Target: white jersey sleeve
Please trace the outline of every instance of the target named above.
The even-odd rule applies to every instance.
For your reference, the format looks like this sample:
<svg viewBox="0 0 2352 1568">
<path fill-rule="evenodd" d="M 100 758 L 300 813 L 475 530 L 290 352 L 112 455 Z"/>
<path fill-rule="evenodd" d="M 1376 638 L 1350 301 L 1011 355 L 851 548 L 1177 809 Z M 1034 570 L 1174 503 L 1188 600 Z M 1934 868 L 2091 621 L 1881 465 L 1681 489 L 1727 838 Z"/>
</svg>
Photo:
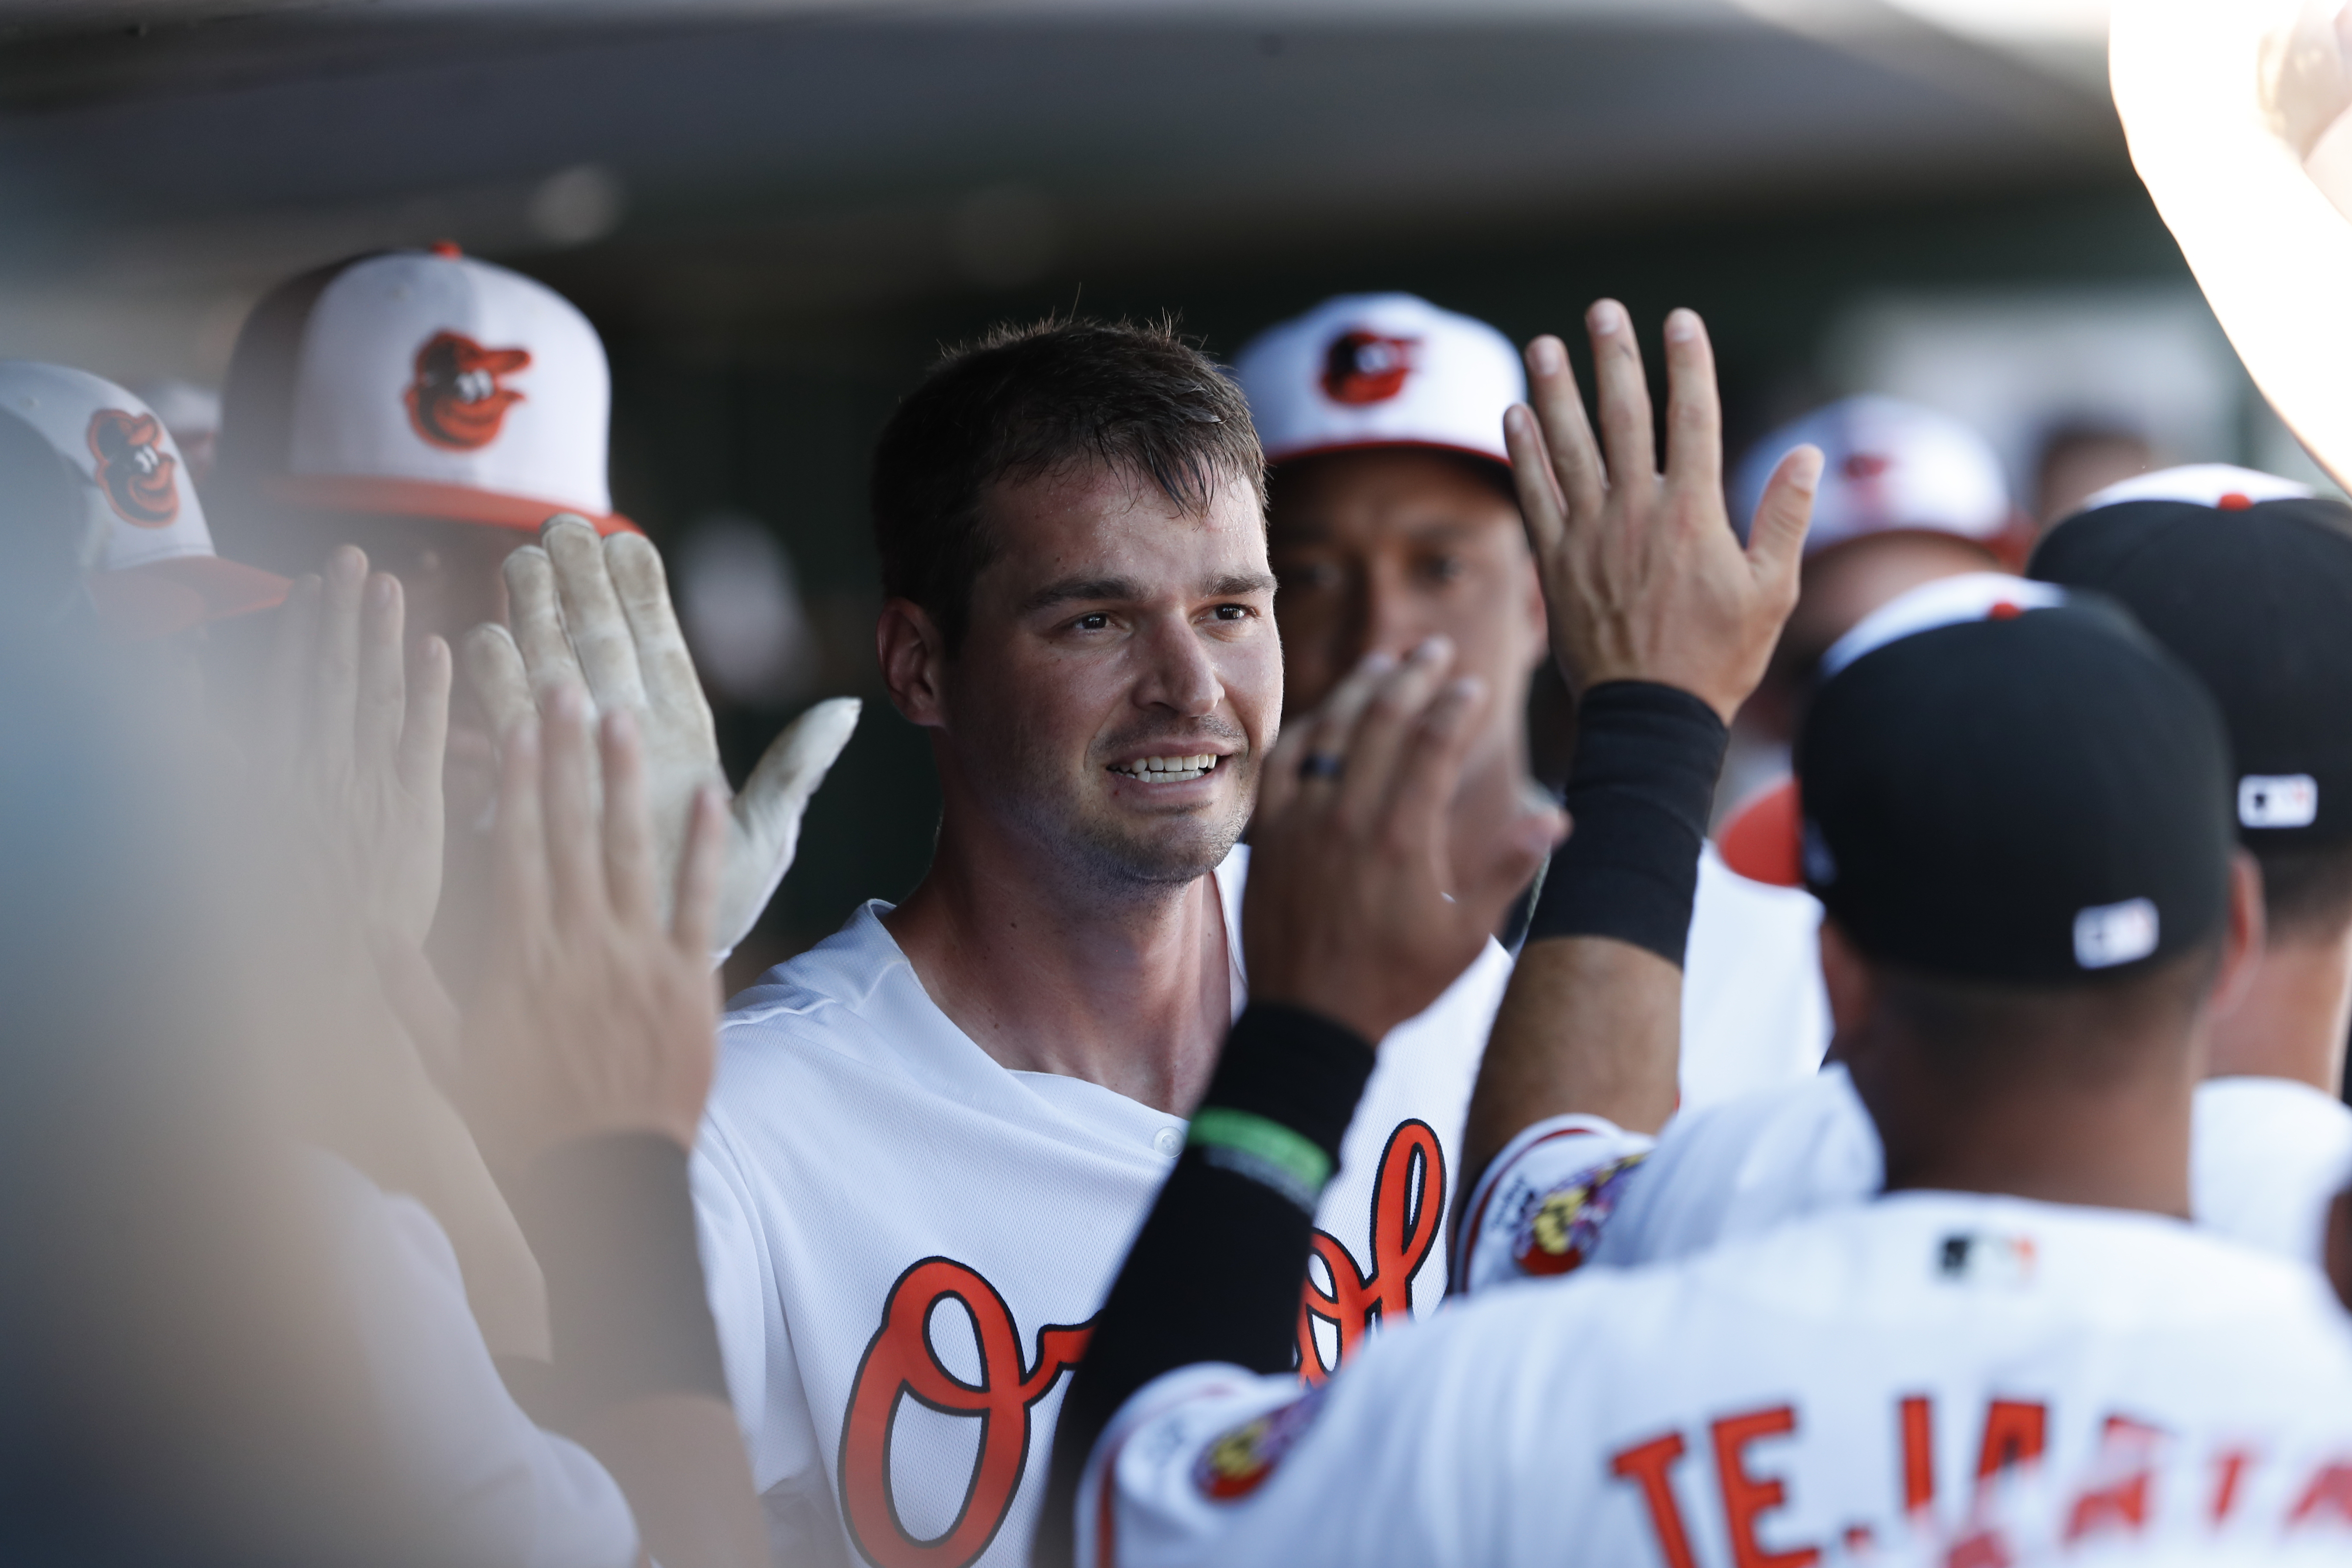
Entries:
<svg viewBox="0 0 2352 1568">
<path fill-rule="evenodd" d="M 1883 1185 L 1883 1155 L 1875 1130 L 1842 1065 L 1792 1085 L 1677 1115 L 1655 1140 L 1594 1117 L 1571 1115 L 1549 1119 L 1524 1130 L 1492 1163 L 1469 1203 L 1455 1251 L 1457 1289 L 1471 1293 L 1508 1280 L 1567 1273 L 1589 1262 L 1631 1264 L 1685 1257 L 1805 1215 L 1866 1200 Z"/>
<path fill-rule="evenodd" d="M 2325 1219 L 2330 1202 L 2352 1179 L 2352 1109 L 2336 1097 L 2297 1081 L 2268 1077 L 2229 1077 L 2206 1080 L 2195 1092 L 2191 1156 L 2192 1212 L 2200 1223 L 2252 1247 L 2306 1261 L 2324 1263 Z"/>
<path fill-rule="evenodd" d="M 411 1198 L 385 1194 L 342 1160 L 314 1151 L 307 1163 L 332 1227 L 339 1277 L 352 1307 L 396 1486 L 436 1531 L 451 1561 L 509 1563 L 538 1568 L 629 1568 L 640 1559 L 633 1512 L 612 1477 L 578 1444 L 539 1428 L 509 1396 L 472 1316 L 453 1248 L 427 1209 Z"/>
</svg>

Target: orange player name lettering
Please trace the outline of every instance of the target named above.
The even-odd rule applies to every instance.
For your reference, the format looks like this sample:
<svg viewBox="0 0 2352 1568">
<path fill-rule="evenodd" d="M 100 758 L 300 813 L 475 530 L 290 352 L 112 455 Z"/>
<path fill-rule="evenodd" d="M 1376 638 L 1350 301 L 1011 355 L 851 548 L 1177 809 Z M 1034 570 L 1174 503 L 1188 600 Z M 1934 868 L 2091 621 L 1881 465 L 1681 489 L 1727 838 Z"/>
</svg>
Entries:
<svg viewBox="0 0 2352 1568">
<path fill-rule="evenodd" d="M 1319 1229 L 1314 1234 L 1313 1247 L 1331 1277 L 1331 1289 L 1324 1290 L 1310 1276 L 1304 1293 L 1297 1332 L 1301 1373 L 1309 1384 L 1319 1384 L 1351 1356 L 1375 1320 L 1394 1323 L 1411 1321 L 1412 1282 L 1433 1249 L 1445 1205 L 1447 1178 L 1442 1145 L 1434 1131 L 1420 1120 L 1407 1120 L 1397 1126 L 1386 1145 L 1375 1180 L 1370 1206 L 1370 1242 L 1372 1258 L 1369 1270 L 1359 1268 L 1345 1244 Z M 1338 1333 L 1338 1362 L 1327 1365 L 1316 1341 L 1317 1321 L 1333 1324 Z"/>
<path fill-rule="evenodd" d="M 1933 1458 L 1933 1408 L 1931 1399 L 1924 1394 L 1902 1398 L 1898 1408 L 1902 1451 L 1904 1505 L 1906 1514 L 1916 1513 L 1932 1504 L 1935 1495 Z"/>
<path fill-rule="evenodd" d="M 1758 1477 L 1748 1469 L 1747 1447 L 1759 1439 L 1792 1434 L 1798 1426 L 1793 1407 L 1782 1405 L 1717 1420 L 1711 1429 L 1727 1529 L 1736 1568 L 1808 1568 L 1821 1559 L 1818 1548 L 1806 1546 L 1774 1552 L 1765 1550 L 1756 1537 L 1759 1516 L 1781 1507 L 1786 1501 L 1786 1484 L 1778 1477 Z"/>
<path fill-rule="evenodd" d="M 896 1281 L 883 1309 L 883 1321 L 861 1362 L 845 1418 L 839 1468 L 844 1517 L 857 1548 L 881 1568 L 961 1568 L 978 1558 L 1001 1529 L 1021 1481 L 1033 1437 L 1032 1409 L 1081 1358 L 1090 1326 L 1047 1326 L 1037 1332 L 1035 1357 L 1024 1364 L 1020 1337 L 1005 1301 L 985 1278 L 964 1265 L 936 1256 L 913 1265 Z M 903 1400 L 909 1397 L 947 1415 L 977 1419 L 982 1425 L 977 1456 L 960 1511 L 944 1533 L 927 1541 L 905 1530 L 892 1489 L 889 1453 L 892 1427 Z M 979 1363 L 978 1382 L 967 1383 L 944 1366 L 929 1339 L 929 1323 L 935 1308 L 950 1298 L 961 1303 L 975 1327 Z"/>
<path fill-rule="evenodd" d="M 1977 1473 L 1981 1481 L 2010 1467 L 2029 1463 L 2042 1457 L 2046 1442 L 2047 1410 L 2044 1404 L 1996 1398 L 1988 1407 Z"/>
<path fill-rule="evenodd" d="M 1671 1479 L 1671 1468 L 1685 1454 L 1685 1443 L 1678 1433 L 1670 1432 L 1618 1452 L 1611 1459 L 1612 1475 L 1632 1482 L 1639 1489 L 1658 1542 L 1661 1556 L 1669 1568 L 1696 1568 L 1696 1561 Z"/>
</svg>

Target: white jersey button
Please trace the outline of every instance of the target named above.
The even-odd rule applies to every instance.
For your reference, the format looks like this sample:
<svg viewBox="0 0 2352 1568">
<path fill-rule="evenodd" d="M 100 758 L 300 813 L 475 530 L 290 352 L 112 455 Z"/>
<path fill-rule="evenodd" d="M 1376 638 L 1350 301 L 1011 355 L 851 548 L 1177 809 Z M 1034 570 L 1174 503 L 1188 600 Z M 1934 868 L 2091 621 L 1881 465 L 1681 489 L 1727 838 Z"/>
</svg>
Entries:
<svg viewBox="0 0 2352 1568">
<path fill-rule="evenodd" d="M 1160 1129 L 1153 1137 L 1153 1146 L 1158 1152 L 1166 1157 L 1172 1159 L 1179 1155 L 1183 1145 L 1183 1135 L 1178 1128 L 1171 1126 Z"/>
</svg>

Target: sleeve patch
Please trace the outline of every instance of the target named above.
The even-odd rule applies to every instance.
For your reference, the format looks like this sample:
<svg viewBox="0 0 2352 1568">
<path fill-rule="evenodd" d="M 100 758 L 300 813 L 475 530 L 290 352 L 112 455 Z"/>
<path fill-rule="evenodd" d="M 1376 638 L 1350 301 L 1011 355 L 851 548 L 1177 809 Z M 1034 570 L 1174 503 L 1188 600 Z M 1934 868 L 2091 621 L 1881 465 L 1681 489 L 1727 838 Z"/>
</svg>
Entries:
<svg viewBox="0 0 2352 1568">
<path fill-rule="evenodd" d="M 1527 1192 L 1512 1218 L 1512 1258 L 1520 1270 L 1530 1276 L 1552 1276 L 1570 1272 L 1582 1265 L 1591 1255 L 1619 1199 L 1625 1176 L 1646 1157 L 1646 1150 L 1588 1169 L 1549 1188 Z"/>
<path fill-rule="evenodd" d="M 1221 1434 L 1205 1447 L 1194 1467 L 1194 1481 L 1202 1494 L 1214 1502 L 1236 1502 L 1257 1490 L 1314 1420 L 1328 1384 L 1318 1385 L 1295 1399 Z"/>
</svg>

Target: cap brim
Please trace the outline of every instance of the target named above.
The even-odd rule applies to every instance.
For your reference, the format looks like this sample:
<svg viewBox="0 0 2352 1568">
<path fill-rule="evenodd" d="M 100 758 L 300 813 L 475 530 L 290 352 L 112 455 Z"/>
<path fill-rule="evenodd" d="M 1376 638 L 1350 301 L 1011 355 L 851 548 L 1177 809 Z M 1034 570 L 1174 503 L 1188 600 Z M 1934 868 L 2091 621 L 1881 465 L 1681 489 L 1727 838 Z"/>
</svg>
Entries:
<svg viewBox="0 0 2352 1568">
<path fill-rule="evenodd" d="M 474 524 L 536 532 L 550 517 L 562 513 L 584 517 L 603 534 L 642 531 L 634 521 L 618 512 L 594 513 L 565 502 L 434 482 L 370 476 L 282 475 L 266 479 L 261 488 L 268 497 L 299 506 L 375 516 L 424 516 Z"/>
<path fill-rule="evenodd" d="M 2208 0 L 2114 0 L 2110 39 L 2110 82 L 2135 165 L 2223 329 L 2253 379 L 2289 428 L 2339 483 L 2352 482 L 2352 381 L 2342 371 L 2352 360 L 2352 226 L 2306 174 L 2295 153 L 2267 124 L 2258 56 L 2265 32 L 2294 16 L 2280 5 L 2216 5 Z"/>
<path fill-rule="evenodd" d="M 1434 440 L 1402 438 L 1387 438 L 1308 444 L 1267 453 L 1269 468 L 1307 458 L 1343 453 L 1403 449 L 1431 451 L 1474 458 L 1496 465 L 1507 472 L 1511 467 L 1507 455 L 1500 451 L 1483 449 L 1461 444 Z"/>
<path fill-rule="evenodd" d="M 173 558 L 89 575 L 89 587 L 102 631 L 119 641 L 143 641 L 171 636 L 199 625 L 275 607 L 284 601 L 291 586 L 289 580 L 250 566 L 208 554 Z"/>
</svg>

